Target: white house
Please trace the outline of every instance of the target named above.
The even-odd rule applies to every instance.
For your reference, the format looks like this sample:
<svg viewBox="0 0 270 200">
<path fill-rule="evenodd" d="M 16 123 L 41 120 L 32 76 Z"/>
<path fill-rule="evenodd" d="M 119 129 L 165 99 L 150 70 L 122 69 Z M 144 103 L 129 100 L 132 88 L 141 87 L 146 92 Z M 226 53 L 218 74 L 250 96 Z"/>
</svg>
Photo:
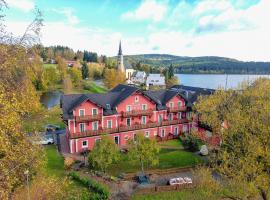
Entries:
<svg viewBox="0 0 270 200">
<path fill-rule="evenodd" d="M 146 79 L 146 89 L 152 88 L 150 87 L 152 86 L 158 86 L 162 88 L 165 88 L 166 87 L 165 78 L 162 74 L 149 74 L 147 78 Z"/>
<path fill-rule="evenodd" d="M 146 76 L 147 76 L 145 72 L 143 71 L 138 71 L 134 72 L 134 73 L 131 78 L 131 81 L 135 84 L 144 84 L 146 80 Z"/>
</svg>

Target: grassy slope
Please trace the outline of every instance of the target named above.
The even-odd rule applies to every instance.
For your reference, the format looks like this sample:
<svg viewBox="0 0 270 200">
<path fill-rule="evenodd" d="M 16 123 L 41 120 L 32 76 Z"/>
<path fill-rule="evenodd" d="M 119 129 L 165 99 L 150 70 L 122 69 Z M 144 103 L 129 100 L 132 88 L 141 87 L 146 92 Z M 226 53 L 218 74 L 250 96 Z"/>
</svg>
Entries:
<svg viewBox="0 0 270 200">
<path fill-rule="evenodd" d="M 165 169 L 174 168 L 189 167 L 194 166 L 202 162 L 202 160 L 197 156 L 190 152 L 183 151 L 181 150 L 165 149 L 161 149 L 159 156 L 159 165 L 149 168 L 152 169 Z M 114 175 L 118 175 L 121 173 L 129 173 L 136 172 L 140 170 L 140 166 L 137 162 L 135 163 L 129 160 L 128 161 L 128 156 L 126 154 L 122 154 L 120 162 L 116 164 L 111 166 L 108 171 L 110 174 Z"/>
<path fill-rule="evenodd" d="M 159 192 L 151 194 L 136 194 L 131 198 L 134 200 L 165 200 L 163 199 L 170 200 L 215 200 L 223 198 L 221 194 L 210 195 L 210 197 L 207 192 L 207 189 L 198 189 L 194 188 L 196 189 L 186 189 L 178 191 Z"/>
<path fill-rule="evenodd" d="M 175 140 L 170 140 L 162 142 L 161 142 L 158 144 L 162 147 L 172 147 L 183 148 L 182 141 L 181 143 L 180 139 L 173 139 Z"/>
</svg>

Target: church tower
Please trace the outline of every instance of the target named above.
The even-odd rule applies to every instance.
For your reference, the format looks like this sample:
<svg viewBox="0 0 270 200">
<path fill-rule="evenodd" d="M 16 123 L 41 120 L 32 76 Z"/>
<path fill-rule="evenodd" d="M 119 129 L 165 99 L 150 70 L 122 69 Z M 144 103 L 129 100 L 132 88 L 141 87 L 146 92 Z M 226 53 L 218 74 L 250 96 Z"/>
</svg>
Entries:
<svg viewBox="0 0 270 200">
<path fill-rule="evenodd" d="M 118 55 L 118 59 L 117 57 L 118 66 L 117 64 L 118 71 L 124 72 L 125 74 L 125 69 L 123 61 L 123 57 L 121 45 L 121 41 L 120 40 Z"/>
</svg>

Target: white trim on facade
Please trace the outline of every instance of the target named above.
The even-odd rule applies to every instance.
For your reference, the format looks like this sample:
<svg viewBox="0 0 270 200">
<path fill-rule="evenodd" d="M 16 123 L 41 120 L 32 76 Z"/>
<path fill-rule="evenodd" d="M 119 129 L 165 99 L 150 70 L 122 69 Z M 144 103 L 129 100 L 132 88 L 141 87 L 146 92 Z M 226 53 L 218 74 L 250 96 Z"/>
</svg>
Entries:
<svg viewBox="0 0 270 200">
<path fill-rule="evenodd" d="M 69 140 L 70 149 L 70 153 L 73 153 L 73 140 Z"/>
</svg>

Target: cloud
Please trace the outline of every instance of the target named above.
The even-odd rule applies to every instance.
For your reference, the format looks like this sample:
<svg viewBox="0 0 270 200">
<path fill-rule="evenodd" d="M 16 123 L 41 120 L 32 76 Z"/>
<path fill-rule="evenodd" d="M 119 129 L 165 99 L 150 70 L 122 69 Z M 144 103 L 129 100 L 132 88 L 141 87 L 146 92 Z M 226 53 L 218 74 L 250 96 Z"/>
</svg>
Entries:
<svg viewBox="0 0 270 200">
<path fill-rule="evenodd" d="M 65 8 L 61 8 L 55 9 L 56 8 L 51 9 L 52 11 L 65 16 L 69 24 L 70 23 L 72 25 L 78 24 L 80 21 L 76 15 L 74 14 L 75 10 L 73 8 L 67 7 L 63 7 Z"/>
<path fill-rule="evenodd" d="M 28 12 L 32 10 L 33 10 L 35 5 L 33 0 L 6 0 L 6 4 L 7 3 L 9 7 L 13 7 L 18 9 L 24 12 Z"/>
<path fill-rule="evenodd" d="M 144 0 L 141 4 L 137 9 L 133 11 L 129 11 L 123 14 L 122 14 L 121 18 L 125 20 L 151 20 L 155 22 L 161 21 L 164 17 L 166 13 L 167 9 L 167 5 L 163 3 L 158 2 L 155 0 Z"/>
</svg>

